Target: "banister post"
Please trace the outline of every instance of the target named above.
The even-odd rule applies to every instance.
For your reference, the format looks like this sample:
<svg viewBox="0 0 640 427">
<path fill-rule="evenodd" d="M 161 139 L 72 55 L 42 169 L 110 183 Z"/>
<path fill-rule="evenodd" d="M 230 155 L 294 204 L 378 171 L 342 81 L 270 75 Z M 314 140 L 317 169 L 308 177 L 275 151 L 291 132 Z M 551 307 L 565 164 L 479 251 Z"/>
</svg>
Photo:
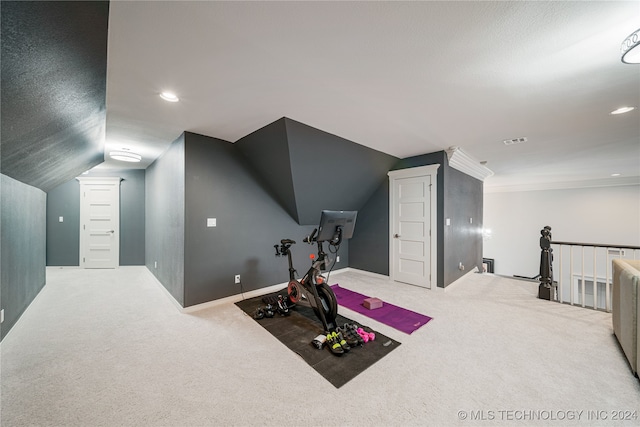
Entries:
<svg viewBox="0 0 640 427">
<path fill-rule="evenodd" d="M 541 231 L 540 246 L 541 250 L 540 267 L 540 276 L 539 293 L 538 297 L 541 299 L 550 300 L 555 300 L 555 287 L 553 281 L 553 274 L 552 267 L 553 257 L 551 245 L 551 226 L 545 226 Z"/>
</svg>

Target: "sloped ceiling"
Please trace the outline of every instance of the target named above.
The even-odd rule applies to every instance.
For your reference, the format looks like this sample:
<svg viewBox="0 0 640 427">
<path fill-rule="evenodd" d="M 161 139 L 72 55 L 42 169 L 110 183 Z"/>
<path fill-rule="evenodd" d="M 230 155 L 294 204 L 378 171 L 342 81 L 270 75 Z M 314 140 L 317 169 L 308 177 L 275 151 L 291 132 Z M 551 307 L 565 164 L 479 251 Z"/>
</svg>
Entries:
<svg viewBox="0 0 640 427">
<path fill-rule="evenodd" d="M 397 163 L 399 159 L 287 118 L 282 118 L 240 139 L 235 145 L 239 147 L 264 185 L 287 212 L 301 225 L 318 225 L 320 212 L 324 209 L 337 210 L 360 210 L 373 193 L 387 177 L 387 172 Z"/>
<path fill-rule="evenodd" d="M 107 32 L 108 28 L 109 2 L 2 2 L 1 6 L 1 74 L 1 155 L 0 172 L 22 182 L 47 191 L 79 175 L 84 171 L 103 162 L 106 115 Z"/>
</svg>

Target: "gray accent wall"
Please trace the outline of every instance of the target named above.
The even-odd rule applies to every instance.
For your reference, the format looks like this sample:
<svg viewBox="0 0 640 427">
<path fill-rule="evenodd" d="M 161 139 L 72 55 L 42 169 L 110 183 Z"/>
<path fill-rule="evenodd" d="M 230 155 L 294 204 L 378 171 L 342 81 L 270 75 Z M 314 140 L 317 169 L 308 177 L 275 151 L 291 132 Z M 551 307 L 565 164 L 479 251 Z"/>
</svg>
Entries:
<svg viewBox="0 0 640 427">
<path fill-rule="evenodd" d="M 400 159 L 364 146 L 293 120 L 285 118 L 289 145 L 291 168 L 295 190 L 298 221 L 301 225 L 312 225 L 318 223 L 320 211 L 324 209 L 337 210 L 360 210 L 386 177 L 389 170 Z"/>
<path fill-rule="evenodd" d="M 437 287 L 445 287 L 476 267 L 482 268 L 482 230 L 483 182 L 450 167 L 449 168 L 446 152 L 442 151 L 403 159 L 396 164 L 392 170 L 397 170 L 434 164 L 440 164 L 437 174 L 437 240 L 438 264 Z M 387 178 L 379 187 L 358 215 L 358 223 L 350 248 L 351 267 L 389 276 L 389 183 Z M 445 218 L 451 218 L 451 226 L 445 226 Z M 460 261 L 465 266 L 464 272 L 458 268 Z M 469 218 L 473 218 L 473 224 L 469 224 Z"/>
<path fill-rule="evenodd" d="M 299 242 L 293 248 L 294 265 L 301 276 L 309 268 L 309 253 L 316 253 L 316 247 L 302 243 L 302 239 L 316 226 L 322 209 L 337 209 L 346 196 L 367 198 L 352 207 L 359 212 L 354 238 L 343 243 L 336 269 L 349 266 L 385 275 L 389 275 L 389 197 L 388 170 L 440 163 L 438 178 L 438 286 L 443 288 L 465 272 L 456 269 L 461 261 L 468 271 L 481 263 L 481 236 L 457 221 L 471 214 L 478 226 L 482 224 L 482 182 L 450 169 L 444 152 L 433 153 L 402 160 L 361 151 L 357 143 L 355 149 L 345 140 L 324 143 L 320 135 L 330 135 L 301 124 L 298 130 L 288 129 L 290 125 L 297 128 L 298 123 L 285 118 L 252 135 L 241 144 L 186 132 L 146 171 L 146 265 L 182 306 L 187 307 L 288 281 L 287 258 L 276 258 L 274 246 L 286 237 Z M 304 213 L 311 225 L 300 225 L 273 187 L 279 180 L 264 178 L 271 165 L 287 187 L 286 174 L 278 166 L 287 152 L 296 194 L 316 194 L 318 185 L 327 185 L 335 200 L 319 197 L 308 211 L 296 206 L 297 214 Z M 338 162 L 338 171 L 329 167 L 330 155 L 317 171 L 303 176 L 293 165 L 306 160 L 311 165 L 324 146 L 334 157 L 348 159 L 349 166 Z M 349 170 L 355 171 L 351 183 L 364 188 L 356 195 L 338 186 L 338 182 L 350 180 Z M 289 147 L 285 152 L 281 144 L 282 123 L 286 124 Z M 449 230 L 444 230 L 444 218 L 451 212 L 455 225 Z M 207 227 L 207 218 L 215 219 L 216 227 Z M 234 283 L 234 275 L 241 275 L 241 286 Z M 333 175 L 334 180 L 323 181 L 323 175 Z M 264 164 L 256 169 L 255 162 L 261 158 Z M 390 159 L 394 161 L 394 167 L 387 166 Z M 295 201 L 307 200 L 296 196 Z"/>
<path fill-rule="evenodd" d="M 147 267 L 159 281 L 180 304 L 184 306 L 185 218 L 185 143 L 183 134 L 168 148 L 166 152 L 146 169 L 145 182 L 145 246 L 146 250 L 145 263 Z"/>
<path fill-rule="evenodd" d="M 262 185 L 271 192 L 293 219 L 301 225 L 316 225 L 322 210 L 359 210 L 377 189 L 387 172 L 399 159 L 288 118 L 282 118 L 239 140 L 236 144 L 244 154 L 255 171 Z"/>
<path fill-rule="evenodd" d="M 45 268 L 46 250 L 45 246 L 46 232 L 46 194 L 41 190 L 18 181 L 2 174 L 0 184 L 0 216 L 0 233 L 1 237 L 0 260 L 1 281 L 0 288 L 0 306 L 5 312 L 5 320 L 0 326 L 0 335 L 3 339 L 44 286 L 46 281 Z"/>
<path fill-rule="evenodd" d="M 80 184 L 75 178 L 51 190 L 47 194 L 47 266 L 79 266 L 80 210 Z M 124 169 L 122 170 L 104 170 L 90 171 L 86 176 L 94 177 L 101 176 L 116 176 L 122 178 L 120 185 L 120 265 L 145 265 L 145 170 Z M 63 222 L 58 221 L 62 215 Z"/>
<path fill-rule="evenodd" d="M 285 118 L 281 118 L 246 136 L 237 141 L 234 146 L 239 148 L 248 161 L 259 182 L 282 206 L 292 218 L 298 221 L 298 217 L 294 187 L 290 164 L 289 150 Z"/>
<path fill-rule="evenodd" d="M 387 179 L 378 188 L 358 213 L 356 226 L 353 237 L 350 242 L 350 267 L 383 275 L 389 275 L 389 221 L 389 183 Z"/>
<path fill-rule="evenodd" d="M 483 182 L 449 166 L 445 170 L 445 177 L 444 218 L 450 218 L 450 226 L 444 225 L 444 255 L 443 259 L 444 285 L 448 285 L 469 272 L 476 266 L 482 272 L 482 255 L 483 249 L 482 244 L 483 204 Z M 459 262 L 464 266 L 464 271 L 458 268 Z"/>
<path fill-rule="evenodd" d="M 294 264 L 301 276 L 310 266 L 309 253 L 316 253 L 316 247 L 301 242 L 303 237 L 309 234 L 314 226 L 300 226 L 265 187 L 253 170 L 252 165 L 234 143 L 190 133 L 185 133 L 186 156 L 185 203 L 186 208 L 185 231 L 185 307 L 288 281 L 288 268 L 286 258 L 275 256 L 274 244 L 279 244 L 281 239 L 290 238 L 297 242 L 292 249 Z M 344 241 L 340 251 L 341 262 L 335 265 L 335 269 L 349 266 L 349 241 Z M 217 227 L 207 227 L 207 218 L 216 218 Z M 233 282 L 235 274 L 241 274 L 242 288 Z"/>
</svg>

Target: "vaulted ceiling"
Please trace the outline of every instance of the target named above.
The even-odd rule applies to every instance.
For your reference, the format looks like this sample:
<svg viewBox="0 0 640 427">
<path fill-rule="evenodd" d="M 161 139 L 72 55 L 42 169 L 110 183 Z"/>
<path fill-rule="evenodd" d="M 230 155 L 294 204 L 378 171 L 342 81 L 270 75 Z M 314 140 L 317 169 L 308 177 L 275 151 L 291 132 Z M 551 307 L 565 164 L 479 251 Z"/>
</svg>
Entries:
<svg viewBox="0 0 640 427">
<path fill-rule="evenodd" d="M 0 172 L 25 183 L 47 191 L 73 178 L 83 172 L 103 162 L 106 121 L 107 32 L 109 8 L 109 2 L 3 2 L 0 7 L 1 19 L 1 124 Z"/>
<path fill-rule="evenodd" d="M 145 168 L 185 130 L 234 142 L 284 116 L 365 146 L 401 158 L 460 146 L 496 173 L 485 181 L 485 189 L 534 188 L 640 183 L 640 114 L 638 109 L 615 117 L 608 113 L 624 105 L 640 107 L 640 66 L 621 63 L 619 48 L 623 39 L 640 26 L 640 2 L 517 2 L 186 2 L 15 2 L 2 3 L 2 174 L 27 174 L 29 182 L 44 189 L 102 161 L 102 152 L 126 147 L 144 157 L 138 167 Z M 180 97 L 180 103 L 167 103 L 157 95 L 170 90 Z M 527 136 L 527 143 L 505 146 L 503 140 Z M 108 159 L 101 167 L 124 166 Z"/>
</svg>

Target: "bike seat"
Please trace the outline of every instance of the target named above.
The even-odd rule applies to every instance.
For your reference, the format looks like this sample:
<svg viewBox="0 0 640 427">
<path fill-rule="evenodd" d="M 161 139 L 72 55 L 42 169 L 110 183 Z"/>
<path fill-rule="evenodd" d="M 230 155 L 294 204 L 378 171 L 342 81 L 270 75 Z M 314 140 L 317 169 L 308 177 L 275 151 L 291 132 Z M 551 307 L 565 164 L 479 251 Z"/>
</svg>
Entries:
<svg viewBox="0 0 640 427">
<path fill-rule="evenodd" d="M 293 240 L 289 239 L 282 239 L 281 242 L 281 244 L 285 245 L 288 244 L 293 244 L 297 243 Z"/>
</svg>

